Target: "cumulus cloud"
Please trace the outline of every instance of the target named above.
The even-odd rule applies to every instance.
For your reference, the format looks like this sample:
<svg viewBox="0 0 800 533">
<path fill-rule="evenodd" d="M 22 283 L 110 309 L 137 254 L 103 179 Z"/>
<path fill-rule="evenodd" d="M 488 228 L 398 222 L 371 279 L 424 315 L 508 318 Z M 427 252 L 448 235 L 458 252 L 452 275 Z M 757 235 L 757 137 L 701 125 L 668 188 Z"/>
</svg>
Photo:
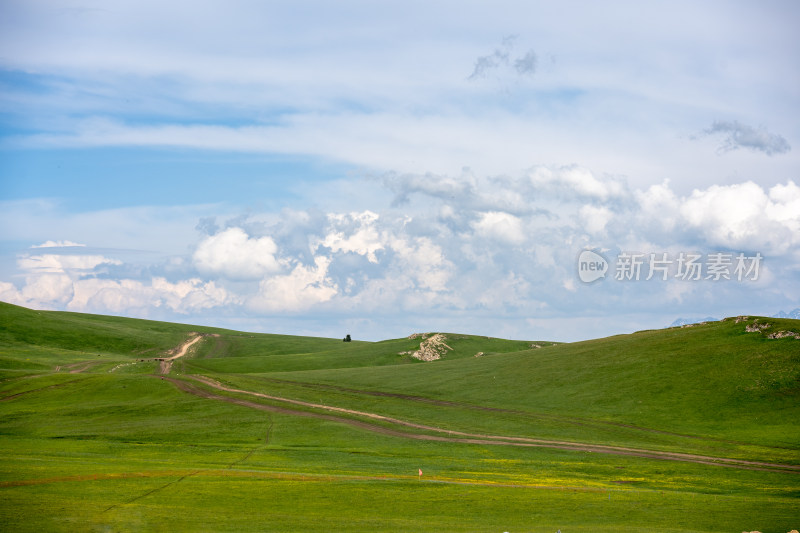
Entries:
<svg viewBox="0 0 800 533">
<path fill-rule="evenodd" d="M 413 217 L 389 218 L 382 221 L 379 215 L 371 211 L 365 211 L 360 213 L 328 214 L 328 224 L 324 229 L 325 236 L 311 238 L 311 246 L 315 251 L 322 247 L 329 248 L 335 261 L 341 254 L 354 253 L 365 257 L 369 263 L 377 265 L 369 274 L 352 272 L 347 277 L 345 288 L 352 294 L 355 281 L 354 275 L 377 276 L 385 285 L 395 287 L 399 284 L 407 288 L 434 291 L 444 291 L 453 265 L 445 258 L 442 247 L 429 237 L 414 235 L 414 229 L 408 225 L 413 222 Z"/>
<path fill-rule="evenodd" d="M 785 185 L 776 185 L 767 192 L 758 185 L 752 182 L 723 186 L 716 185 L 704 190 L 696 190 L 681 203 L 680 215 L 691 228 L 699 230 L 711 245 L 754 250 L 763 248 L 773 253 L 785 253 L 800 243 L 800 188 L 792 180 Z"/>
<path fill-rule="evenodd" d="M 528 178 L 535 187 L 544 189 L 559 195 L 572 195 L 586 197 L 601 200 L 605 200 L 616 197 L 621 197 L 628 194 L 625 184 L 620 180 L 612 178 L 605 178 L 599 177 L 589 170 L 578 166 L 566 166 L 555 168 L 544 166 L 538 166 L 531 169 L 528 174 Z"/>
<path fill-rule="evenodd" d="M 584 205 L 579 209 L 579 216 L 582 226 L 591 234 L 602 233 L 605 229 L 607 224 L 613 217 L 611 210 L 604 206 Z"/>
<path fill-rule="evenodd" d="M 183 280 L 173 283 L 161 277 L 156 277 L 148 282 L 126 279 L 121 280 L 93 279 L 81 280 L 73 284 L 74 294 L 66 309 L 79 311 L 88 309 L 103 312 L 123 313 L 132 310 L 145 313 L 150 309 L 165 307 L 171 311 L 181 314 L 186 314 L 223 305 L 234 299 L 224 289 L 216 285 L 213 281 L 205 282 L 197 278 Z"/>
<path fill-rule="evenodd" d="M 237 217 L 208 226 L 228 228 L 203 237 L 190 257 L 177 261 L 169 277 L 143 270 L 138 278 L 124 275 L 127 265 L 95 253 L 25 253 L 17 259 L 21 283 L 0 283 L 0 299 L 33 307 L 146 315 L 150 309 L 185 315 L 221 309 L 232 315 L 249 312 L 272 316 L 299 313 L 356 317 L 386 317 L 484 313 L 564 314 L 579 305 L 601 308 L 619 300 L 619 284 L 610 279 L 594 285 L 591 293 L 575 278 L 575 254 L 586 247 L 606 250 L 610 260 L 617 249 L 659 253 L 684 251 L 763 253 L 765 260 L 763 286 L 786 277 L 800 255 L 800 188 L 793 180 L 766 188 L 751 182 L 699 188 L 688 194 L 678 194 L 667 181 L 642 189 L 630 189 L 624 180 L 595 174 L 586 168 L 571 167 L 539 167 L 515 176 L 472 178 L 468 187 L 458 188 L 449 176 L 406 176 L 390 182 L 394 192 L 414 191 L 403 205 L 356 211 L 293 211 L 274 216 Z M 644 310 L 655 301 L 685 305 L 696 304 L 705 292 L 664 282 L 630 285 L 625 305 Z M 542 210 L 557 204 L 559 216 L 542 216 Z"/>
<path fill-rule="evenodd" d="M 393 274 L 399 277 L 413 280 L 413 287 L 435 291 L 446 291 L 446 284 L 451 275 L 451 269 L 454 265 L 445 257 L 442 247 L 427 237 L 420 237 L 411 239 L 401 238 L 392 239 L 390 245 L 396 253 L 396 263 Z"/>
<path fill-rule="evenodd" d="M 481 214 L 479 219 L 473 225 L 476 233 L 484 237 L 495 239 L 503 243 L 517 245 L 525 241 L 526 236 L 522 225 L 522 221 L 517 217 L 508 213 L 500 212 L 487 212 Z"/>
<path fill-rule="evenodd" d="M 529 292 L 532 284 L 511 270 L 505 277 L 493 281 L 486 291 L 479 294 L 476 301 L 481 305 L 493 310 L 505 310 L 510 306 L 514 307 L 523 306 L 529 302 Z"/>
<path fill-rule="evenodd" d="M 704 130 L 704 134 L 722 136 L 722 142 L 717 150 L 721 153 L 729 152 L 740 149 L 747 149 L 762 152 L 770 156 L 789 152 L 792 148 L 784 137 L 770 132 L 763 127 L 757 128 L 735 121 L 715 121 L 710 128 Z"/>
<path fill-rule="evenodd" d="M 663 228 L 667 231 L 672 231 L 678 223 L 678 218 L 680 211 L 680 200 L 669 185 L 669 181 L 666 180 L 660 184 L 652 185 L 647 189 L 634 191 L 634 198 L 639 207 L 640 217 L 638 222 L 642 222 L 642 218 Z"/>
<path fill-rule="evenodd" d="M 55 309 L 62 308 L 70 303 L 74 294 L 73 280 L 68 276 L 64 274 L 47 273 L 33 276 L 26 276 L 25 285 L 20 289 L 10 283 L 3 283 L 0 287 L 0 299 L 13 304 L 36 308 Z"/>
<path fill-rule="evenodd" d="M 25 284 L 20 290 L 11 283 L 0 283 L 0 300 L 32 308 L 57 309 L 84 312 L 149 314 L 160 307 L 179 314 L 186 314 L 235 302 L 237 298 L 212 282 L 204 282 L 198 278 L 173 283 L 158 276 L 149 281 L 126 279 L 117 280 L 93 278 L 75 279 L 66 274 L 47 273 L 27 276 Z"/>
<path fill-rule="evenodd" d="M 314 240 L 312 246 L 315 250 L 320 246 L 328 247 L 332 252 L 350 252 L 366 256 L 369 262 L 378 263 L 376 252 L 384 249 L 385 245 L 375 223 L 379 219 L 379 215 L 371 211 L 365 211 L 361 213 L 338 214 L 334 213 L 328 215 L 329 226 L 328 231 L 324 238 Z"/>
<path fill-rule="evenodd" d="M 111 279 L 104 267 L 124 265 L 122 261 L 95 254 L 60 254 L 22 255 L 17 258 L 17 266 L 23 272 L 24 282 L 20 288 L 11 283 L 0 283 L 0 300 L 28 307 L 50 309 L 64 309 L 72 311 L 148 314 L 155 309 L 163 308 L 176 313 L 185 314 L 234 302 L 238 299 L 211 281 L 206 282 L 198 278 L 171 282 L 161 276 L 155 276 L 148 280 L 126 279 Z M 69 247 L 74 245 L 58 246 L 44 246 L 44 248 Z"/>
<path fill-rule="evenodd" d="M 248 235 L 241 227 L 231 227 L 219 233 L 209 236 L 199 244 L 193 255 L 193 259 L 197 268 L 201 273 L 219 276 L 235 280 L 256 280 L 262 278 L 265 274 L 277 272 L 281 269 L 281 264 L 276 257 L 278 250 L 277 245 L 271 237 L 267 236 L 255 238 Z"/>
<path fill-rule="evenodd" d="M 404 174 L 388 173 L 381 177 L 382 184 L 394 193 L 393 205 L 397 206 L 408 202 L 413 194 L 420 194 L 443 199 L 448 198 L 463 201 L 472 196 L 476 185 L 475 177 L 465 170 L 460 176 L 440 175 L 430 173 L 422 174 L 408 173 Z"/>
<path fill-rule="evenodd" d="M 297 264 L 289 274 L 269 277 L 260 282 L 257 296 L 249 300 L 249 306 L 257 311 L 275 312 L 282 311 L 297 312 L 306 310 L 316 305 L 331 300 L 338 292 L 338 287 L 327 274 L 330 263 L 330 258 L 319 256 L 314 258 L 314 266 Z"/>
</svg>

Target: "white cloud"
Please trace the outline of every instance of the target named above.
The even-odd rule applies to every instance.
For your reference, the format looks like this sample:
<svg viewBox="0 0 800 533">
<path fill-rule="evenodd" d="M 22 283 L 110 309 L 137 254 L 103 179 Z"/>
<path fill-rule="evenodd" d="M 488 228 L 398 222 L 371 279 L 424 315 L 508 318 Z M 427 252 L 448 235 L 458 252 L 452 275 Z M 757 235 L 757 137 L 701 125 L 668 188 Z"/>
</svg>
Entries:
<svg viewBox="0 0 800 533">
<path fill-rule="evenodd" d="M 152 310 L 162 308 L 178 314 L 185 314 L 237 302 L 237 297 L 211 282 L 205 282 L 197 278 L 173 282 L 159 276 L 144 280 L 130 279 L 123 277 L 110 278 L 97 275 L 109 276 L 104 267 L 112 266 L 125 267 L 121 260 L 90 253 L 48 254 L 35 255 L 23 254 L 17 258 L 17 267 L 23 274 L 24 282 L 20 288 L 10 283 L 0 284 L 0 299 L 27 307 L 88 312 L 106 312 L 147 316 Z M 75 247 L 74 243 L 67 241 L 47 241 L 41 248 Z M 179 265 L 181 261 L 169 261 Z"/>
<path fill-rule="evenodd" d="M 94 278 L 74 279 L 65 273 L 47 273 L 27 276 L 23 288 L 19 289 L 10 283 L 0 283 L 0 300 L 15 304 L 38 309 L 65 309 L 70 311 L 127 314 L 146 316 L 156 309 L 163 308 L 178 314 L 186 314 L 238 302 L 236 297 L 212 282 L 204 282 L 199 279 L 190 279 L 173 283 L 157 276 L 148 282 L 129 279 L 114 280 Z"/>
<path fill-rule="evenodd" d="M 634 198 L 638 206 L 639 212 L 636 218 L 636 223 L 645 223 L 651 226 L 656 226 L 668 232 L 673 231 L 679 222 L 681 201 L 668 185 L 670 181 L 666 180 L 660 184 L 654 185 L 643 191 L 639 190 L 634 192 Z"/>
<path fill-rule="evenodd" d="M 447 176 L 442 184 L 409 177 L 403 183 L 417 192 L 402 204 L 362 211 L 293 211 L 289 213 L 256 213 L 219 223 L 228 229 L 203 238 L 190 258 L 174 255 L 141 269 L 98 254 L 25 254 L 18 259 L 19 284 L 0 283 L 0 299 L 27 306 L 143 316 L 156 312 L 182 316 L 222 312 L 225 316 L 303 314 L 310 316 L 337 316 L 395 323 L 398 316 L 450 316 L 454 311 L 473 320 L 483 312 L 518 317 L 519 313 L 565 315 L 576 309 L 604 309 L 620 300 L 623 287 L 626 307 L 644 310 L 655 301 L 666 306 L 703 306 L 717 290 L 727 301 L 749 301 L 745 284 L 691 287 L 665 282 L 621 285 L 610 279 L 593 285 L 590 291 L 575 279 L 575 255 L 586 246 L 604 249 L 611 261 L 615 249 L 648 253 L 695 251 L 706 253 L 721 251 L 761 252 L 766 258 L 758 290 L 773 291 L 798 285 L 792 278 L 800 253 L 800 188 L 792 180 L 766 189 L 752 182 L 696 189 L 689 195 L 678 194 L 667 181 L 642 189 L 630 189 L 623 180 L 598 176 L 588 171 L 575 174 L 554 172 L 555 178 L 533 185 L 529 173 L 493 178 L 477 178 L 457 194 L 447 194 Z M 528 205 L 513 213 L 500 209 L 485 209 L 490 205 L 519 205 L 519 197 Z M 393 181 L 393 192 L 402 193 L 404 185 Z M 546 212 L 558 204 L 557 215 Z"/>
<path fill-rule="evenodd" d="M 384 238 L 380 235 L 375 223 L 379 218 L 379 214 L 369 211 L 359 213 L 339 214 L 333 213 L 328 215 L 329 226 L 328 232 L 323 239 L 317 239 L 312 243 L 312 247 L 315 251 L 320 246 L 325 246 L 333 252 L 353 252 L 367 257 L 368 261 L 372 263 L 378 263 L 376 252 L 384 249 Z"/>
<path fill-rule="evenodd" d="M 272 238 L 268 236 L 256 238 L 251 237 L 242 229 L 238 227 L 232 227 L 206 238 L 198 246 L 193 255 L 193 259 L 197 268 L 201 273 L 214 275 L 236 280 L 255 280 L 281 269 L 281 263 L 276 257 L 278 247 Z"/>
<path fill-rule="evenodd" d="M 86 271 L 91 271 L 101 265 L 118 265 L 123 264 L 119 260 L 107 258 L 100 255 L 64 255 L 44 254 L 42 255 L 25 255 L 18 258 L 18 266 L 25 270 L 36 272 L 43 272 L 56 273 Z"/>
<path fill-rule="evenodd" d="M 584 205 L 579 209 L 579 218 L 582 225 L 586 231 L 592 234 L 600 233 L 604 231 L 609 221 L 613 218 L 613 214 L 611 210 L 604 206 Z"/>
<path fill-rule="evenodd" d="M 797 187 L 793 182 L 772 189 L 769 196 L 760 186 L 752 182 L 725 186 L 713 186 L 704 190 L 696 190 L 681 204 L 680 213 L 689 226 L 700 231 L 707 241 L 712 245 L 753 250 L 763 249 L 772 253 L 785 253 L 800 243 L 800 214 Z"/>
<path fill-rule="evenodd" d="M 496 239 L 506 244 L 519 245 L 525 241 L 526 237 L 521 220 L 517 217 L 508 213 L 491 211 L 481 214 L 479 220 L 472 224 L 478 234 L 489 239 Z"/>
<path fill-rule="evenodd" d="M 259 291 L 257 296 L 249 300 L 248 305 L 253 309 L 264 312 L 278 312 L 283 311 L 296 312 L 303 311 L 330 300 L 338 293 L 338 286 L 327 276 L 330 259 L 323 256 L 316 256 L 314 260 L 314 267 L 301 264 L 296 265 L 289 274 L 269 277 L 259 282 Z"/>
<path fill-rule="evenodd" d="M 571 292 L 575 292 L 577 289 L 575 281 L 573 278 L 567 278 L 562 282 L 562 286 L 567 290 Z"/>
<path fill-rule="evenodd" d="M 132 310 L 146 314 L 149 309 L 164 307 L 179 314 L 186 314 L 224 305 L 234 299 L 223 289 L 211 282 L 204 282 L 199 279 L 184 280 L 172 283 L 163 278 L 155 277 L 149 283 L 127 279 L 119 280 L 93 279 L 81 280 L 74 283 L 74 295 L 67 306 L 68 310 L 79 311 L 91 310 L 103 312 L 124 313 Z"/>
<path fill-rule="evenodd" d="M 800 234 L 800 187 L 790 180 L 786 185 L 776 185 L 769 189 L 769 195 L 770 201 L 766 208 L 766 213 L 768 217 L 783 224 L 796 235 Z"/>
<path fill-rule="evenodd" d="M 62 308 L 70 302 L 74 293 L 73 281 L 65 274 L 47 273 L 25 277 L 25 284 L 22 289 L 18 289 L 13 284 L 5 283 L 0 286 L 0 296 L 2 300 L 13 304 L 35 308 L 52 309 Z"/>
<path fill-rule="evenodd" d="M 607 178 L 603 179 L 595 176 L 590 170 L 576 166 L 568 166 L 555 169 L 543 166 L 539 166 L 530 170 L 528 176 L 531 183 L 535 186 L 563 194 L 574 194 L 579 196 L 604 200 L 622 196 L 627 192 L 624 183 L 617 179 Z"/>
<path fill-rule="evenodd" d="M 511 270 L 505 277 L 495 280 L 480 293 L 475 300 L 480 304 L 490 309 L 506 311 L 510 307 L 527 306 L 532 303 L 529 292 L 532 284 Z"/>
<path fill-rule="evenodd" d="M 393 251 L 397 254 L 394 274 L 414 280 L 416 287 L 432 291 L 446 291 L 448 281 L 451 275 L 452 263 L 445 258 L 442 248 L 427 237 L 419 237 L 414 239 L 396 238 L 391 240 L 390 245 Z"/>
<path fill-rule="evenodd" d="M 71 270 L 61 270 L 37 269 L 29 272 L 21 289 L 10 283 L 0 283 L 0 300 L 32 308 L 55 309 L 65 309 L 69 311 L 131 314 L 146 316 L 153 310 L 162 307 L 179 314 L 186 314 L 237 302 L 237 298 L 212 282 L 204 282 L 199 279 L 190 279 L 172 283 L 161 277 L 155 277 L 148 282 L 130 279 L 77 278 Z"/>
<path fill-rule="evenodd" d="M 87 245 L 74 242 L 67 240 L 62 240 L 56 241 L 52 240 L 48 240 L 42 244 L 30 246 L 32 249 L 39 248 L 49 248 L 72 247 L 84 247 Z"/>
</svg>

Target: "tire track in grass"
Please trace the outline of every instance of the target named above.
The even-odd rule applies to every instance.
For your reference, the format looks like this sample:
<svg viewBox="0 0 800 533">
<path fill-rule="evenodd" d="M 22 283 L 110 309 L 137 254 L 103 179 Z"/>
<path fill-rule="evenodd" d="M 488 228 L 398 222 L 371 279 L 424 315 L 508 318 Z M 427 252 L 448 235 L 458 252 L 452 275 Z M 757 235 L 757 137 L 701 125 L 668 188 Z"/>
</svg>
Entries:
<svg viewBox="0 0 800 533">
<path fill-rule="evenodd" d="M 60 388 L 85 381 L 91 378 L 87 376 L 60 383 L 32 389 L 13 394 L 0 398 L 0 401 L 7 401 L 29 394 L 41 391 Z M 34 376 L 37 377 L 47 376 L 47 374 Z"/>
<path fill-rule="evenodd" d="M 755 445 L 767 448 L 782 450 L 796 450 L 797 448 L 739 441 L 702 435 L 696 435 L 656 429 L 620 422 L 587 419 L 571 416 L 558 415 L 545 413 L 536 413 L 515 409 L 478 405 L 462 401 L 444 400 L 409 394 L 350 388 L 326 383 L 310 383 L 277 378 L 259 377 L 260 381 L 297 386 L 314 390 L 326 390 L 367 396 L 395 398 L 403 400 L 441 406 L 488 412 L 510 414 L 528 419 L 554 421 L 587 428 L 605 428 L 612 427 L 629 429 L 642 432 L 665 435 L 696 440 L 727 443 L 736 445 L 751 446 Z"/>
<path fill-rule="evenodd" d="M 207 336 L 214 336 L 216 335 L 202 334 L 194 334 L 175 350 L 175 355 L 165 358 L 158 358 L 154 360 L 160 361 L 160 370 L 161 374 L 169 374 L 174 361 L 186 355 L 192 346 Z M 128 505 L 153 494 L 164 490 L 190 477 L 203 473 L 210 469 L 201 469 L 186 474 L 159 487 L 154 488 L 127 501 L 113 505 L 102 511 L 105 513 L 124 505 Z M 249 459 L 255 452 L 268 444 L 269 439 L 273 423 L 272 418 L 268 416 L 269 424 L 267 430 L 264 444 L 252 449 L 245 455 L 227 466 L 228 469 Z"/>
<path fill-rule="evenodd" d="M 202 472 L 204 470 L 200 470 L 188 473 L 177 479 L 169 482 L 164 485 L 157 487 L 146 492 L 127 501 L 110 506 L 103 511 L 105 513 L 122 506 L 130 504 L 135 502 L 178 483 L 189 477 L 196 475 Z"/>
<path fill-rule="evenodd" d="M 484 445 L 497 445 L 545 448 L 593 453 L 599 453 L 728 467 L 739 469 L 800 474 L 800 466 L 793 465 L 717 457 L 606 445 L 511 436 L 477 434 L 443 429 L 376 414 L 285 398 L 228 387 L 206 376 L 188 376 L 184 377 L 221 391 L 247 395 L 300 407 L 328 411 L 324 414 L 290 407 L 279 407 L 214 393 L 183 380 L 158 375 L 162 379 L 170 382 L 182 391 L 201 397 L 230 403 L 246 407 L 283 414 L 313 418 L 342 423 L 369 431 L 395 437 L 444 442 Z M 407 430 L 395 429 L 341 415 L 360 416 L 403 428 Z M 431 433 L 447 434 L 447 436 L 414 432 L 408 430 L 425 431 Z"/>
<path fill-rule="evenodd" d="M 153 494 L 164 490 L 183 481 L 187 478 L 214 472 L 225 472 L 230 470 L 237 465 L 245 462 L 255 453 L 268 445 L 273 425 L 273 421 L 271 416 L 267 415 L 268 419 L 268 425 L 265 438 L 263 444 L 252 449 L 245 455 L 229 464 L 224 470 L 214 469 L 201 469 L 187 473 L 178 478 L 163 485 L 152 489 L 129 500 L 108 507 L 103 512 L 108 512 L 122 506 L 133 503 Z M 134 475 L 128 477 L 157 477 L 148 475 Z M 0 486 L 4 486 L 1 482 Z"/>
<path fill-rule="evenodd" d="M 87 361 L 75 363 L 58 367 L 56 367 L 56 372 L 60 372 L 62 370 L 67 370 L 71 374 L 76 374 L 81 373 L 93 367 L 101 364 L 107 361 L 94 361 Z"/>
</svg>

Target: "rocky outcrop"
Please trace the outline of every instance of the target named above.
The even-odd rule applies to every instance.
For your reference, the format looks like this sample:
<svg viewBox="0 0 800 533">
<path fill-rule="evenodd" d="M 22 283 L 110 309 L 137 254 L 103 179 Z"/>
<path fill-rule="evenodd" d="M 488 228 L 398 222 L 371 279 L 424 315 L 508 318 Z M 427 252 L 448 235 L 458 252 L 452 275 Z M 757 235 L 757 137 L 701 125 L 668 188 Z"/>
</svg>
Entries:
<svg viewBox="0 0 800 533">
<path fill-rule="evenodd" d="M 789 338 L 800 339 L 800 334 L 795 332 L 789 331 L 780 331 L 769 334 L 767 337 L 771 339 Z"/>
<path fill-rule="evenodd" d="M 772 332 L 767 334 L 765 330 L 771 328 L 773 324 L 766 322 L 760 322 L 757 318 L 750 324 L 746 324 L 745 332 L 752 333 L 761 333 L 769 339 L 774 339 L 791 338 L 800 340 L 800 333 L 793 331 L 781 330 Z M 735 319 L 737 323 L 743 320 L 747 320 L 749 317 L 742 316 Z"/>
<path fill-rule="evenodd" d="M 759 332 L 770 327 L 772 325 L 768 323 L 760 323 L 756 320 L 753 324 L 748 324 L 745 329 L 745 331 L 750 333 Z"/>
<path fill-rule="evenodd" d="M 444 356 L 449 351 L 454 350 L 445 343 L 446 338 L 445 334 L 437 333 L 435 334 L 415 334 L 409 338 L 421 338 L 425 339 L 420 344 L 419 350 L 412 352 L 401 352 L 401 354 L 408 354 L 417 359 L 428 362 L 437 360 Z"/>
</svg>

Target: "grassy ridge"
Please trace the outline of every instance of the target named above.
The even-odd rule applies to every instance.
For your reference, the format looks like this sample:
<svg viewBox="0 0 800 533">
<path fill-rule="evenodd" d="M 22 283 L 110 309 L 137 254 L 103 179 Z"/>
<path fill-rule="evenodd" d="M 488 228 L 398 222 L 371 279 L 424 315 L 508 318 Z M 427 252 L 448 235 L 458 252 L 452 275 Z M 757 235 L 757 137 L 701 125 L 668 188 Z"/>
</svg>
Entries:
<svg viewBox="0 0 800 533">
<path fill-rule="evenodd" d="M 359 390 L 376 390 L 527 411 L 532 413 L 627 423 L 663 431 L 757 442 L 767 445 L 800 448 L 800 441 L 795 421 L 800 419 L 800 341 L 792 338 L 768 339 L 767 333 L 745 333 L 746 323 L 728 321 L 689 328 L 659 330 L 461 361 L 438 361 L 427 365 L 398 368 L 372 368 L 285 373 L 279 377 L 290 381 L 336 385 Z M 769 319 L 775 329 L 800 331 L 800 321 Z"/>
<path fill-rule="evenodd" d="M 120 362 L 157 357 L 176 347 L 193 332 L 216 335 L 203 342 L 193 353 L 193 368 L 202 371 L 234 373 L 248 373 L 373 366 L 418 363 L 414 358 L 399 353 L 419 349 L 420 340 L 399 339 L 375 343 L 360 341 L 345 343 L 337 339 L 237 332 L 223 329 L 98 315 L 32 310 L 0 302 L 0 372 L 10 376 L 26 369 L 35 372 L 59 365 L 90 360 L 101 363 L 115 361 Z M 447 359 L 472 357 L 479 351 L 499 353 L 528 348 L 530 342 L 461 335 L 457 335 L 450 342 L 453 350 L 446 355 Z"/>
<path fill-rule="evenodd" d="M 143 320 L 121 319 L 117 317 L 58 312 L 36 311 L 3 303 L 0 307 L 0 323 L 4 324 L 0 332 L 0 342 L 5 347 L 31 346 L 87 353 L 101 352 L 107 354 L 112 353 L 118 355 L 133 356 L 167 350 L 177 345 L 191 328 L 183 325 Z"/>
<path fill-rule="evenodd" d="M 288 341 L 281 343 L 274 342 L 272 336 L 254 335 L 237 337 L 223 336 L 205 344 L 197 356 L 188 363 L 188 368 L 198 371 L 243 374 L 312 370 L 347 369 L 359 367 L 372 367 L 403 364 L 420 364 L 418 360 L 411 357 L 409 353 L 419 349 L 421 340 L 404 338 L 377 342 L 357 342 L 346 343 L 334 341 L 332 345 L 306 346 L 298 347 L 299 339 L 293 337 L 295 345 L 291 346 L 295 351 L 287 350 Z M 466 335 L 449 334 L 446 341 L 451 349 L 442 358 L 449 361 L 474 357 L 477 353 L 492 354 L 511 352 L 529 348 L 532 342 L 500 339 Z M 544 346 L 552 343 L 539 342 Z M 310 350 L 305 353 L 298 350 Z"/>
<path fill-rule="evenodd" d="M 8 530 L 288 531 L 740 531 L 785 532 L 797 527 L 800 475 L 565 450 L 422 441 L 369 432 L 337 422 L 263 411 L 189 395 L 157 376 L 157 363 L 141 360 L 163 354 L 185 341 L 191 332 L 214 333 L 173 366 L 171 377 L 181 379 L 185 373 L 205 374 L 247 390 L 376 413 L 454 429 L 549 437 L 800 464 L 800 440 L 797 436 L 800 340 L 766 338 L 772 331 L 798 329 L 799 322 L 765 319 L 773 326 L 752 334 L 743 330 L 755 320 L 647 332 L 535 349 L 527 342 L 448 334 L 449 352 L 443 360 L 423 364 L 398 353 L 419 348 L 419 338 L 371 343 L 259 334 L 119 318 L 32 311 L 0 303 L 0 521 Z"/>
</svg>

